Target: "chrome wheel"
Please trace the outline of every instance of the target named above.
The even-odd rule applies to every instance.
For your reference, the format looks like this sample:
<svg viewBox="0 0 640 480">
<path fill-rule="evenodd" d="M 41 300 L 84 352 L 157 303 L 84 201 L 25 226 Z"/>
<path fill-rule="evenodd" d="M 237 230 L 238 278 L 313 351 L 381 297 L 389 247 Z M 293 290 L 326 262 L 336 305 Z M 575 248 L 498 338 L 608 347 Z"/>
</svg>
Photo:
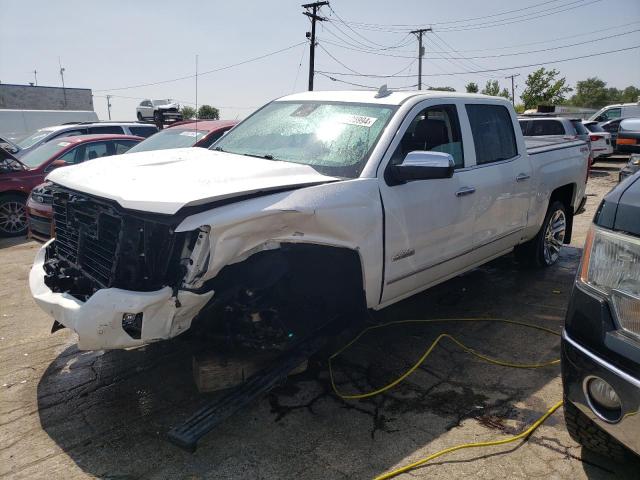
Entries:
<svg viewBox="0 0 640 480">
<path fill-rule="evenodd" d="M 556 210 L 550 218 L 545 232 L 543 245 L 544 249 L 543 253 L 545 262 L 547 265 L 551 265 L 556 262 L 559 256 L 560 248 L 562 247 L 566 231 L 566 216 L 563 210 Z"/>
<path fill-rule="evenodd" d="M 0 234 L 8 235 L 12 236 L 17 235 L 25 231 L 27 227 L 26 209 L 25 204 L 15 201 L 9 201 L 4 203 L 0 204 Z"/>
</svg>

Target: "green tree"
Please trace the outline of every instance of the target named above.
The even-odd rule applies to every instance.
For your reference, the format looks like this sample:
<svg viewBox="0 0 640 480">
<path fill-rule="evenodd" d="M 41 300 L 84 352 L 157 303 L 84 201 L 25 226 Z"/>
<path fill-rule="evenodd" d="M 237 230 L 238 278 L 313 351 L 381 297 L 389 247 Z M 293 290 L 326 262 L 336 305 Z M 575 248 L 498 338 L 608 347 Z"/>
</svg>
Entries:
<svg viewBox="0 0 640 480">
<path fill-rule="evenodd" d="M 606 89 L 606 82 L 596 77 L 590 77 L 585 80 L 576 82 L 575 94 L 570 98 L 569 103 L 576 106 L 581 107 L 595 108 L 598 109 L 609 103 L 611 97 L 618 97 L 617 89 Z"/>
<path fill-rule="evenodd" d="M 479 89 L 478 85 L 474 82 L 469 82 L 465 87 L 467 93 L 478 93 Z"/>
<path fill-rule="evenodd" d="M 443 87 L 429 87 L 428 90 L 439 91 L 445 91 L 454 92 L 456 91 L 455 88 L 449 86 L 445 86 Z"/>
<path fill-rule="evenodd" d="M 219 110 L 216 108 L 206 104 L 201 106 L 198 110 L 198 118 L 202 119 L 219 120 Z"/>
<path fill-rule="evenodd" d="M 505 98 L 511 100 L 511 95 L 507 88 L 503 88 L 499 95 L 500 96 Z"/>
<path fill-rule="evenodd" d="M 482 94 L 487 95 L 494 96 L 498 96 L 500 92 L 500 88 L 499 83 L 497 80 L 491 80 L 487 81 L 485 86 L 481 92 Z"/>
<path fill-rule="evenodd" d="M 634 86 L 627 86 L 622 92 L 621 97 L 621 101 L 625 103 L 634 103 L 640 101 L 640 89 Z"/>
<path fill-rule="evenodd" d="M 555 69 L 547 70 L 543 67 L 526 76 L 526 87 L 521 95 L 521 97 L 526 109 L 531 109 L 543 104 L 553 105 L 562 103 L 565 99 L 565 95 L 573 90 L 566 84 L 566 77 L 557 78 L 561 73 Z"/>
<path fill-rule="evenodd" d="M 196 112 L 194 107 L 187 106 L 183 106 L 180 111 L 184 119 L 190 119 L 194 117 Z"/>
</svg>

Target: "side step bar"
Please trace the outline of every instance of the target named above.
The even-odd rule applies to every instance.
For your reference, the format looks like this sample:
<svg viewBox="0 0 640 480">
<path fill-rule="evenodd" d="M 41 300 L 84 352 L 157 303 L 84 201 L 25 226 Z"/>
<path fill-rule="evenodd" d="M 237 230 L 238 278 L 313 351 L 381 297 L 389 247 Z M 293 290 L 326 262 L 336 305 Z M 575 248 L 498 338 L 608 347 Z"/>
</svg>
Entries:
<svg viewBox="0 0 640 480">
<path fill-rule="evenodd" d="M 287 378 L 288 374 L 324 346 L 326 339 L 321 337 L 303 343 L 279 358 L 271 365 L 250 377 L 246 382 L 202 407 L 181 425 L 169 430 L 168 437 L 170 442 L 183 449 L 190 452 L 195 452 L 199 440 L 222 422 L 269 391 Z"/>
</svg>

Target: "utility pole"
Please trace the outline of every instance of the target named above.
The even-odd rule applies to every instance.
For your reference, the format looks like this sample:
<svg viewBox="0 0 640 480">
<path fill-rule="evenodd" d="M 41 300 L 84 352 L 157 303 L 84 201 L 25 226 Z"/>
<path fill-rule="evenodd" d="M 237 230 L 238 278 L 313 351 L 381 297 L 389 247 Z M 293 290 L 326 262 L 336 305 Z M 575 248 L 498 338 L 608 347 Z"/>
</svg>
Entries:
<svg viewBox="0 0 640 480">
<path fill-rule="evenodd" d="M 61 77 L 63 92 L 64 100 L 64 104 L 65 108 L 67 106 L 67 102 L 66 91 L 64 81 L 64 75 L 65 69 L 61 65 L 60 57 L 58 57 L 60 70 L 59 71 Z"/>
<path fill-rule="evenodd" d="M 111 115 L 110 111 L 111 105 L 110 101 L 111 95 L 106 95 L 107 103 L 108 113 L 108 117 L 110 121 L 111 119 Z"/>
<path fill-rule="evenodd" d="M 37 77 L 37 71 L 35 68 L 33 72 L 35 81 L 35 86 L 38 86 Z"/>
<path fill-rule="evenodd" d="M 520 76 L 520 74 L 512 74 L 514 75 L 506 76 L 505 79 L 511 79 L 511 83 L 512 89 L 511 87 L 512 95 L 512 103 L 515 107 L 515 86 L 514 81 L 515 77 Z"/>
<path fill-rule="evenodd" d="M 423 41 L 423 34 L 427 32 L 431 32 L 433 28 L 429 28 L 425 29 L 420 29 L 409 32 L 416 35 L 417 35 L 419 41 L 418 58 L 419 63 L 418 68 L 418 90 L 422 90 L 422 59 L 424 55 L 424 49 L 422 39 Z"/>
<path fill-rule="evenodd" d="M 309 77 L 308 82 L 308 90 L 313 92 L 314 72 L 315 49 L 316 43 L 316 21 L 325 21 L 326 19 L 317 15 L 317 14 L 321 6 L 329 5 L 329 1 L 319 1 L 313 3 L 301 5 L 308 11 L 303 12 L 304 15 L 308 16 L 311 20 L 312 25 L 311 32 L 307 32 L 306 36 L 310 39 Z"/>
</svg>

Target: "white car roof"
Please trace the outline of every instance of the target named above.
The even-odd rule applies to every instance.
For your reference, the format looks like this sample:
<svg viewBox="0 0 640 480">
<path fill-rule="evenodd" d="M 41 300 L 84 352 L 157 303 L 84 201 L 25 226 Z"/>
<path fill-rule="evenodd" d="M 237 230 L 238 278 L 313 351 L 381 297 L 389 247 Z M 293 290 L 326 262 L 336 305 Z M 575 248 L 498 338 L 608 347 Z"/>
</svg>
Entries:
<svg viewBox="0 0 640 480">
<path fill-rule="evenodd" d="M 285 96 L 278 99 L 275 101 L 330 101 L 343 102 L 364 103 L 388 105 L 399 105 L 409 98 L 416 97 L 423 97 L 426 99 L 434 97 L 445 98 L 473 98 L 484 99 L 501 97 L 488 97 L 485 95 L 433 90 L 419 91 L 392 91 L 392 93 L 382 98 L 376 98 L 377 91 L 371 90 L 356 90 L 352 91 L 319 91 L 303 92 Z"/>
</svg>

